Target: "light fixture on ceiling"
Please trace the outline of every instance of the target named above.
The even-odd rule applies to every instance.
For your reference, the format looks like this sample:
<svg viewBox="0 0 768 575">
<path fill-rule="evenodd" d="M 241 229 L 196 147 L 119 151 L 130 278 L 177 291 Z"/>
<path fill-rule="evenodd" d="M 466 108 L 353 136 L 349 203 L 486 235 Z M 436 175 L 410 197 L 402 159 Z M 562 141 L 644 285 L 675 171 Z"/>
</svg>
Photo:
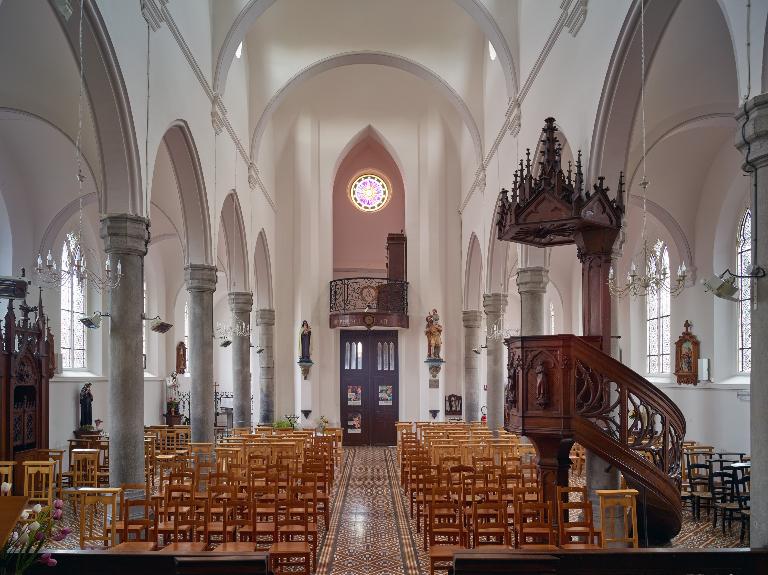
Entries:
<svg viewBox="0 0 768 575">
<path fill-rule="evenodd" d="M 738 290 L 736 283 L 737 277 L 727 270 L 719 276 L 714 276 L 708 280 L 702 279 L 701 282 L 704 287 L 706 292 L 712 293 L 715 297 L 738 303 L 739 299 L 735 295 Z"/>
<path fill-rule="evenodd" d="M 83 36 L 84 0 L 81 0 L 80 5 L 78 38 L 79 52 L 79 75 L 78 118 L 76 145 L 76 177 L 78 184 L 79 215 L 77 228 L 67 233 L 66 250 L 61 262 L 57 265 L 50 248 L 44 262 L 41 253 L 38 253 L 35 269 L 37 281 L 43 286 L 59 289 L 71 281 L 76 281 L 79 286 L 91 287 L 99 291 L 110 291 L 118 286 L 123 275 L 120 260 L 114 271 L 108 254 L 102 265 L 88 268 L 87 259 L 98 262 L 102 260 L 100 253 L 86 245 L 84 236 L 83 183 L 85 179 L 81 147 L 83 126 L 84 72 Z"/>
<path fill-rule="evenodd" d="M 162 321 L 159 315 L 151 318 L 146 318 L 142 313 L 142 321 L 150 321 L 150 330 L 157 333 L 165 333 L 170 330 L 173 326 L 173 324 L 166 322 Z"/>
<path fill-rule="evenodd" d="M 99 311 L 95 311 L 92 315 L 83 317 L 79 320 L 86 328 L 91 329 L 96 329 L 100 328 L 102 321 L 102 317 L 110 317 L 110 313 L 103 313 Z"/>
<path fill-rule="evenodd" d="M 647 209 L 647 189 L 649 182 L 646 176 L 647 147 L 646 142 L 645 95 L 645 35 L 644 20 L 645 2 L 641 2 L 641 25 L 640 29 L 641 49 L 641 124 L 642 146 L 642 176 L 639 184 L 642 190 L 642 215 L 641 248 L 632 261 L 630 270 L 626 277 L 626 282 L 622 285 L 618 284 L 613 266 L 609 270 L 608 284 L 610 293 L 615 296 L 622 297 L 628 294 L 632 296 L 643 297 L 664 290 L 677 297 L 686 287 L 687 269 L 684 261 L 679 265 L 675 280 L 671 278 L 667 264 L 664 260 L 664 254 L 658 242 L 651 245 L 646 237 Z"/>
</svg>

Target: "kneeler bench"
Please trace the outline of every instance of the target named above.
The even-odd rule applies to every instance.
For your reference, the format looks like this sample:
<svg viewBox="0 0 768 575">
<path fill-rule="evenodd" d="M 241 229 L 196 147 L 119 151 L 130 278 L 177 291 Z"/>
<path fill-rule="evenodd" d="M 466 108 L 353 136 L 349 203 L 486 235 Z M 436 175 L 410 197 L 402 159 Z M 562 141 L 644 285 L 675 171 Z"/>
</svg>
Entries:
<svg viewBox="0 0 768 575">
<path fill-rule="evenodd" d="M 233 555 L 211 552 L 172 555 L 151 551 L 131 553 L 111 553 L 106 550 L 64 550 L 52 552 L 52 556 L 58 561 L 53 572 L 50 567 L 38 564 L 32 566 L 27 573 L 34 575 L 51 575 L 55 571 L 56 575 L 148 575 L 152 574 L 175 575 L 271 575 L 268 569 L 268 554 L 263 552 L 255 552 Z"/>
<path fill-rule="evenodd" d="M 768 573 L 768 549 L 724 548 L 691 549 L 677 548 L 607 549 L 542 551 L 524 550 L 486 550 L 480 549 L 465 550 L 455 553 L 452 567 L 449 573 L 453 575 L 483 575 L 497 573 L 520 575 L 687 575 L 694 573 L 705 573 L 709 575 L 752 575 Z"/>
</svg>

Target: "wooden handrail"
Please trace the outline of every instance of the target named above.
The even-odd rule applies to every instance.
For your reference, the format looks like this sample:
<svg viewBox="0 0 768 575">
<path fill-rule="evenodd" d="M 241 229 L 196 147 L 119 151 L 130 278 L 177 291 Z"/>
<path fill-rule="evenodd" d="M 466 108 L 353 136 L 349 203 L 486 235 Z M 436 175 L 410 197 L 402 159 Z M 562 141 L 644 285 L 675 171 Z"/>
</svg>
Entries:
<svg viewBox="0 0 768 575">
<path fill-rule="evenodd" d="M 558 452 L 575 440 L 621 470 L 630 486 L 639 490 L 640 524 L 647 522 L 648 530 L 641 528 L 642 542 L 666 541 L 678 533 L 682 523 L 682 507 L 680 495 L 682 443 L 686 430 L 684 415 L 667 396 L 644 378 L 598 349 L 599 338 L 580 337 L 567 335 L 517 337 L 508 339 L 508 383 L 505 395 L 505 426 L 511 431 L 528 436 L 537 446 L 541 462 L 543 449 L 551 451 L 543 459 L 551 471 L 554 460 L 562 461 Z"/>
</svg>

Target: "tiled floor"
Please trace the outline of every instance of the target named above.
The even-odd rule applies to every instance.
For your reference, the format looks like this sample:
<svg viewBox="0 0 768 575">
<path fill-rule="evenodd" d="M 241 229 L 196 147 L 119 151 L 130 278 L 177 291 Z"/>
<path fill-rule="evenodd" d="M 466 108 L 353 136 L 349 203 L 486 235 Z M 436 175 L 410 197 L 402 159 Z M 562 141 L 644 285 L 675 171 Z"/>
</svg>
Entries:
<svg viewBox="0 0 768 575">
<path fill-rule="evenodd" d="M 322 530 L 317 571 L 317 575 L 419 575 L 429 573 L 427 555 L 422 546 L 421 534 L 417 534 L 415 522 L 409 518 L 407 497 L 400 487 L 395 449 L 391 448 L 373 447 L 345 448 L 343 465 L 339 471 L 333 498 L 331 519 L 328 531 Z M 694 521 L 686 510 L 681 532 L 672 542 L 672 546 L 685 547 L 739 547 L 738 524 L 734 524 L 732 531 L 723 535 L 720 529 L 714 529 L 705 515 L 700 521 Z M 65 522 L 76 530 L 65 540 L 55 545 L 59 548 L 78 548 L 76 516 L 68 504 L 65 515 Z M 583 483 L 583 479 L 574 477 L 572 483 Z"/>
</svg>

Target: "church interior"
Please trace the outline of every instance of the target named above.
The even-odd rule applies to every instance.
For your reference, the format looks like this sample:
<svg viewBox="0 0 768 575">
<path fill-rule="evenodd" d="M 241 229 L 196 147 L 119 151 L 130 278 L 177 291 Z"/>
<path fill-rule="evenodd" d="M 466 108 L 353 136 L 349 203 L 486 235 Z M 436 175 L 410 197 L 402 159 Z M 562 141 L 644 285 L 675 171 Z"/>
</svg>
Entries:
<svg viewBox="0 0 768 575">
<path fill-rule="evenodd" d="M 0 573 L 236 573 L 375 574 L 570 573 L 768 573 L 768 390 L 759 380 L 768 350 L 768 221 L 768 0 L 0 0 Z"/>
</svg>

